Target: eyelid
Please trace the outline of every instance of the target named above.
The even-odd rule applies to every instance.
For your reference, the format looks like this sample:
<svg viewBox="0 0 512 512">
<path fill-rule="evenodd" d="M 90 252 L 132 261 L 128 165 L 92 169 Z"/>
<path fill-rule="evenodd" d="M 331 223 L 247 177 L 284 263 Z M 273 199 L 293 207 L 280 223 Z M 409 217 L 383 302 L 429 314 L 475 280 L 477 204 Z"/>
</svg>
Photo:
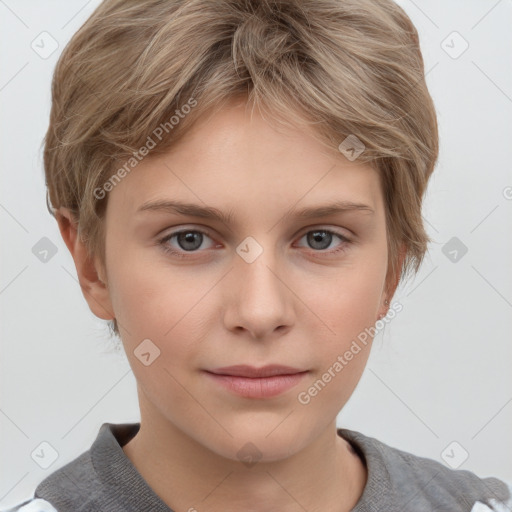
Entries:
<svg viewBox="0 0 512 512">
<path fill-rule="evenodd" d="M 299 232 L 301 237 L 308 232 L 315 231 L 327 231 L 342 237 L 348 240 L 355 235 L 352 231 L 347 228 L 342 228 L 339 226 L 333 226 L 322 224 L 314 224 L 305 227 Z M 340 229 L 342 229 L 351 234 L 346 234 Z"/>
<path fill-rule="evenodd" d="M 180 225 L 174 226 L 169 227 L 162 231 L 167 234 L 157 234 L 160 240 L 179 234 L 183 232 L 199 232 L 210 237 L 211 238 L 215 238 L 210 229 L 205 226 L 199 225 Z"/>
</svg>

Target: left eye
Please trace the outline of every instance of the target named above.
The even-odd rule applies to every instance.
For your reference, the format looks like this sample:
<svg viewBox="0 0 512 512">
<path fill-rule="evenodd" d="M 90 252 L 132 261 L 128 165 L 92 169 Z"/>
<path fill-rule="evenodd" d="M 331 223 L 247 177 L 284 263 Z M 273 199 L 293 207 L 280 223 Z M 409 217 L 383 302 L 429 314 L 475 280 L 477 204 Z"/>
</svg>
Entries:
<svg viewBox="0 0 512 512">
<path fill-rule="evenodd" d="M 165 252 L 180 257 L 187 257 L 187 253 L 197 253 L 206 238 L 212 240 L 208 234 L 200 230 L 193 230 L 189 229 L 175 232 L 169 234 L 159 241 Z M 300 239 L 306 238 L 307 242 L 315 252 L 335 253 L 345 249 L 350 240 L 342 234 L 326 229 L 315 229 L 305 233 Z M 327 250 L 336 237 L 342 241 L 335 250 Z M 167 242 L 176 239 L 178 247 L 172 246 Z M 213 247 L 215 243 L 212 243 L 209 248 Z"/>
<path fill-rule="evenodd" d="M 344 248 L 345 244 L 351 241 L 346 237 L 336 232 L 324 229 L 317 229 L 306 232 L 301 239 L 305 237 L 307 238 L 307 243 L 312 245 L 312 248 L 322 251 L 328 248 L 332 241 L 334 237 L 338 237 L 343 243 L 341 244 Z M 338 248 L 331 252 L 336 252 L 342 248 Z"/>
</svg>

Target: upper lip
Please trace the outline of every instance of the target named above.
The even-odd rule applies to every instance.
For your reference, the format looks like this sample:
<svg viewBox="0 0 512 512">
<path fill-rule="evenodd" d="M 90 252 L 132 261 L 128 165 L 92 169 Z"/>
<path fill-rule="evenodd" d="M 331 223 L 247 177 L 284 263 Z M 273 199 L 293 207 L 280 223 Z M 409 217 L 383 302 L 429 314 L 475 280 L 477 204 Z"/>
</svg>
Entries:
<svg viewBox="0 0 512 512">
<path fill-rule="evenodd" d="M 237 365 L 226 367 L 218 368 L 211 370 L 207 370 L 211 373 L 222 375 L 238 376 L 242 377 L 257 378 L 268 377 L 280 375 L 290 375 L 300 373 L 307 371 L 287 366 L 273 364 L 258 368 L 247 365 Z"/>
</svg>

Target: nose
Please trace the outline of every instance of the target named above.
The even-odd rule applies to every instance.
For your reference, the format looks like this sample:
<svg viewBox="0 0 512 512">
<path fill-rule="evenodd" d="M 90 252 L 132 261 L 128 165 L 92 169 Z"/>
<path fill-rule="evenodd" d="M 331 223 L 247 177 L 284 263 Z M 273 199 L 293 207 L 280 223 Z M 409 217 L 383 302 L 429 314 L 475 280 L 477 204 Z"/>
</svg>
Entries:
<svg viewBox="0 0 512 512">
<path fill-rule="evenodd" d="M 266 248 L 254 261 L 250 262 L 237 254 L 234 259 L 234 267 L 226 281 L 227 306 L 224 312 L 224 320 L 226 328 L 231 331 L 246 331 L 252 338 L 261 340 L 281 335 L 289 331 L 294 321 L 295 316 L 294 305 L 294 295 L 287 281 L 289 274 L 285 269 L 286 262 L 282 261 L 278 262 L 274 255 L 275 251 Z"/>
</svg>

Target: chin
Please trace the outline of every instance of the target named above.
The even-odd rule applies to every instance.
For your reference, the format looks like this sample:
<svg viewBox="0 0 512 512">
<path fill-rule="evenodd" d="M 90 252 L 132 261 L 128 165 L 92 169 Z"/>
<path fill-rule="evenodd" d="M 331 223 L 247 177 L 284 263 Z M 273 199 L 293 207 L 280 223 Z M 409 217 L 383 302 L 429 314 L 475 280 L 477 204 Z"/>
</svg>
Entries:
<svg viewBox="0 0 512 512">
<path fill-rule="evenodd" d="M 240 425 L 236 430 L 227 429 L 233 433 L 233 437 L 225 435 L 213 442 L 209 439 L 208 448 L 222 457 L 239 462 L 246 462 L 249 468 L 258 462 L 273 462 L 286 459 L 303 449 L 307 443 L 308 433 L 301 428 L 299 424 L 285 426 L 286 419 L 280 426 L 278 421 L 274 421 L 272 427 L 268 428 L 265 423 L 255 421 L 244 426 Z"/>
</svg>

